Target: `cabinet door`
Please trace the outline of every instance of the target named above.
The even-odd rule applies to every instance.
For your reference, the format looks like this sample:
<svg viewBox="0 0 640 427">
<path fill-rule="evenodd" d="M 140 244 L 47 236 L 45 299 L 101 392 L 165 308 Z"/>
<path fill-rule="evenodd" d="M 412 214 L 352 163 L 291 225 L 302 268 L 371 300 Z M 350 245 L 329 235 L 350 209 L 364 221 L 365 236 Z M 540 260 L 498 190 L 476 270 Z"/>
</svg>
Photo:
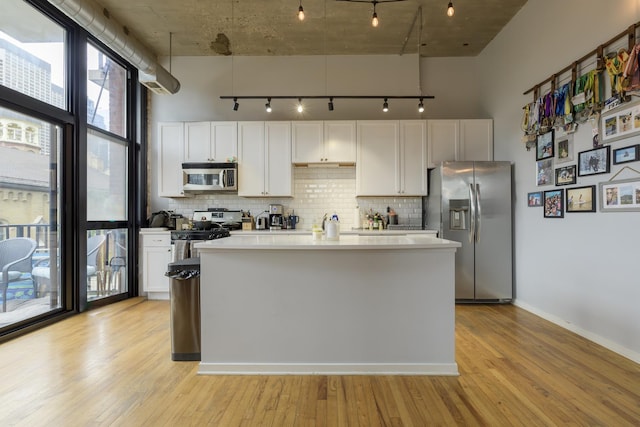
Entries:
<svg viewBox="0 0 640 427">
<path fill-rule="evenodd" d="M 161 197 L 186 197 L 182 189 L 183 185 L 183 176 L 181 164 L 183 160 L 184 132 L 184 127 L 183 123 L 170 123 L 166 122 L 158 124 L 158 131 L 157 135 L 158 141 L 157 147 L 158 151 L 158 195 Z"/>
<path fill-rule="evenodd" d="M 345 163 L 356 163 L 356 121 L 324 121 L 324 157 L 328 162 Z"/>
<path fill-rule="evenodd" d="M 398 195 L 400 190 L 399 185 L 399 121 L 357 121 L 357 151 L 356 174 L 356 196 L 375 196 Z"/>
<path fill-rule="evenodd" d="M 291 122 L 265 122 L 265 195 L 272 197 L 289 197 L 293 195 L 292 186 Z"/>
<path fill-rule="evenodd" d="M 472 120 L 460 120 L 459 125 L 460 132 L 459 159 L 467 161 L 493 161 L 493 121 L 490 119 L 474 119 Z"/>
<path fill-rule="evenodd" d="M 326 161 L 324 154 L 323 147 L 324 136 L 323 131 L 323 121 L 297 121 L 291 123 L 292 156 L 294 163 L 316 163 Z"/>
<path fill-rule="evenodd" d="M 237 122 L 211 122 L 211 147 L 212 161 L 219 162 L 225 162 L 232 158 L 237 160 L 238 153 L 237 130 Z"/>
<path fill-rule="evenodd" d="M 264 122 L 238 122 L 238 196 L 265 196 L 265 126 Z"/>
<path fill-rule="evenodd" d="M 452 161 L 459 160 L 458 154 L 459 152 L 459 120 L 428 120 L 427 124 L 428 130 L 428 159 L 429 167 L 435 167 L 443 161 Z"/>
<path fill-rule="evenodd" d="M 428 190 L 427 179 L 427 135 L 426 122 L 423 120 L 400 120 L 400 191 L 403 196 L 422 196 L 427 195 Z"/>
<path fill-rule="evenodd" d="M 169 278 L 165 276 L 168 264 L 171 262 L 171 247 L 170 246 L 161 246 L 143 247 L 143 270 L 142 274 L 143 282 L 143 292 L 169 292 Z"/>
<path fill-rule="evenodd" d="M 211 161 L 211 122 L 186 122 L 184 125 L 184 161 L 189 162 L 202 162 Z"/>
</svg>

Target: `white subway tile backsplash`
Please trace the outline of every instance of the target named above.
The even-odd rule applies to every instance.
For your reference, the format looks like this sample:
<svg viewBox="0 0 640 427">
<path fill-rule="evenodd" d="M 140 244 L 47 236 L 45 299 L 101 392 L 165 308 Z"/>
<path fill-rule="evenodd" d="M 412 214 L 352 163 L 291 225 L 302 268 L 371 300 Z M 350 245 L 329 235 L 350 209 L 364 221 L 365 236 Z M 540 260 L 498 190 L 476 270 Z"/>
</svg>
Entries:
<svg viewBox="0 0 640 427">
<path fill-rule="evenodd" d="M 310 229 L 314 221 L 320 221 L 325 213 L 329 215 L 335 213 L 339 216 L 342 230 L 348 230 L 362 225 L 355 223 L 355 210 L 358 206 L 361 216 L 370 211 L 386 215 L 387 206 L 393 208 L 398 216 L 398 223 L 420 226 L 422 221 L 422 197 L 355 197 L 355 167 L 317 168 L 295 167 L 293 172 L 294 184 L 294 193 L 292 198 L 244 198 L 233 195 L 203 194 L 189 199 L 170 199 L 169 208 L 177 213 L 190 217 L 195 210 L 203 210 L 214 207 L 223 207 L 228 209 L 249 211 L 255 216 L 268 209 L 269 204 L 278 203 L 283 205 L 287 214 L 294 211 L 301 219 L 299 229 Z"/>
</svg>

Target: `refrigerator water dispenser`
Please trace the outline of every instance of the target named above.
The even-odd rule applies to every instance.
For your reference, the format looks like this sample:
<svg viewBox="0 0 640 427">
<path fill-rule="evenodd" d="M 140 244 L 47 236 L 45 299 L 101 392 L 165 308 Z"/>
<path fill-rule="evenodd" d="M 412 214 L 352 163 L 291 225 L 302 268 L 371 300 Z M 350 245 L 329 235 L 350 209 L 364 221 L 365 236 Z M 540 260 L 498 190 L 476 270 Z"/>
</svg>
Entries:
<svg viewBox="0 0 640 427">
<path fill-rule="evenodd" d="M 467 230 L 467 213 L 469 209 L 469 199 L 451 199 L 449 202 L 449 230 Z"/>
</svg>

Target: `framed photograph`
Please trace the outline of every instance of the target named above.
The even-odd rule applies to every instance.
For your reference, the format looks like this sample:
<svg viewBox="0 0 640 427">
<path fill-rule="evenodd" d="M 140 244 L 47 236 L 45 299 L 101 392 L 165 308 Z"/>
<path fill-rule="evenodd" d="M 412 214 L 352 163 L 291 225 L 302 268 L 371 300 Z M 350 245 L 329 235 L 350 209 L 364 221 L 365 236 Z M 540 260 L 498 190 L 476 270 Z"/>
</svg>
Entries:
<svg viewBox="0 0 640 427">
<path fill-rule="evenodd" d="M 570 213 L 577 212 L 596 212 L 596 206 L 595 202 L 596 198 L 596 193 L 595 184 L 590 186 L 567 188 L 566 191 L 566 212 Z"/>
<path fill-rule="evenodd" d="M 634 145 L 630 146 L 617 149 L 613 149 L 613 164 L 618 164 L 636 161 L 640 159 L 639 155 L 640 145 Z"/>
<path fill-rule="evenodd" d="M 607 145 L 608 146 L 602 146 L 594 149 L 581 152 L 578 155 L 578 176 L 586 176 L 606 173 L 610 173 L 610 164 L 609 160 L 611 147 Z"/>
<path fill-rule="evenodd" d="M 640 211 L 640 177 L 636 178 L 614 181 L 610 181 L 599 183 L 599 197 L 600 211 L 605 212 L 620 212 L 631 211 L 636 212 Z"/>
<path fill-rule="evenodd" d="M 547 159 L 543 160 L 536 161 L 536 186 L 553 185 L 553 159 Z"/>
<path fill-rule="evenodd" d="M 536 146 L 536 160 L 540 160 L 548 158 L 553 158 L 554 154 L 554 129 L 548 132 L 537 137 Z"/>
<path fill-rule="evenodd" d="M 636 134 L 640 133 L 640 101 L 625 103 L 609 110 L 601 113 L 600 122 L 600 138 L 603 143 L 608 143 L 620 139 L 629 137 Z"/>
<path fill-rule="evenodd" d="M 573 134 L 566 134 L 564 135 L 555 137 L 556 141 L 556 150 L 555 148 L 556 156 L 556 163 L 562 163 L 566 162 L 573 161 L 573 151 L 574 153 L 573 144 Z"/>
<path fill-rule="evenodd" d="M 544 202 L 544 218 L 564 218 L 564 190 L 551 190 L 549 191 L 544 191 L 543 204 Z"/>
<path fill-rule="evenodd" d="M 569 165 L 571 166 L 566 166 L 555 169 L 555 184 L 556 186 L 576 184 L 576 165 Z"/>
<path fill-rule="evenodd" d="M 528 207 L 538 207 L 542 206 L 542 192 L 530 192 L 527 197 Z"/>
</svg>

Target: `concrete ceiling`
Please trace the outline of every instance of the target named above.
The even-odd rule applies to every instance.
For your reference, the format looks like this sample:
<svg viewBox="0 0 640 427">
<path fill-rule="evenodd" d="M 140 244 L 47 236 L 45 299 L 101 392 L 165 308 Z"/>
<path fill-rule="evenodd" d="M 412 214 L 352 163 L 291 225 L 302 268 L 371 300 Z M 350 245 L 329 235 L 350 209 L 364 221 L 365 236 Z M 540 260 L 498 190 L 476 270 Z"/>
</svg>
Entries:
<svg viewBox="0 0 640 427">
<path fill-rule="evenodd" d="M 326 0 L 301 0 L 306 16 L 304 22 L 296 18 L 300 0 L 101 0 L 97 0 L 108 12 L 111 17 L 126 27 L 131 34 L 157 54 L 164 56 L 171 54 L 175 56 L 243 55 L 250 56 L 414 54 L 418 52 L 423 57 L 476 56 L 486 46 L 527 1 L 525 0 L 454 0 L 455 13 L 453 17 L 446 16 L 448 0 L 407 0 L 396 2 L 378 1 L 376 9 L 380 24 L 376 29 L 371 26 L 373 3 Z"/>
</svg>

